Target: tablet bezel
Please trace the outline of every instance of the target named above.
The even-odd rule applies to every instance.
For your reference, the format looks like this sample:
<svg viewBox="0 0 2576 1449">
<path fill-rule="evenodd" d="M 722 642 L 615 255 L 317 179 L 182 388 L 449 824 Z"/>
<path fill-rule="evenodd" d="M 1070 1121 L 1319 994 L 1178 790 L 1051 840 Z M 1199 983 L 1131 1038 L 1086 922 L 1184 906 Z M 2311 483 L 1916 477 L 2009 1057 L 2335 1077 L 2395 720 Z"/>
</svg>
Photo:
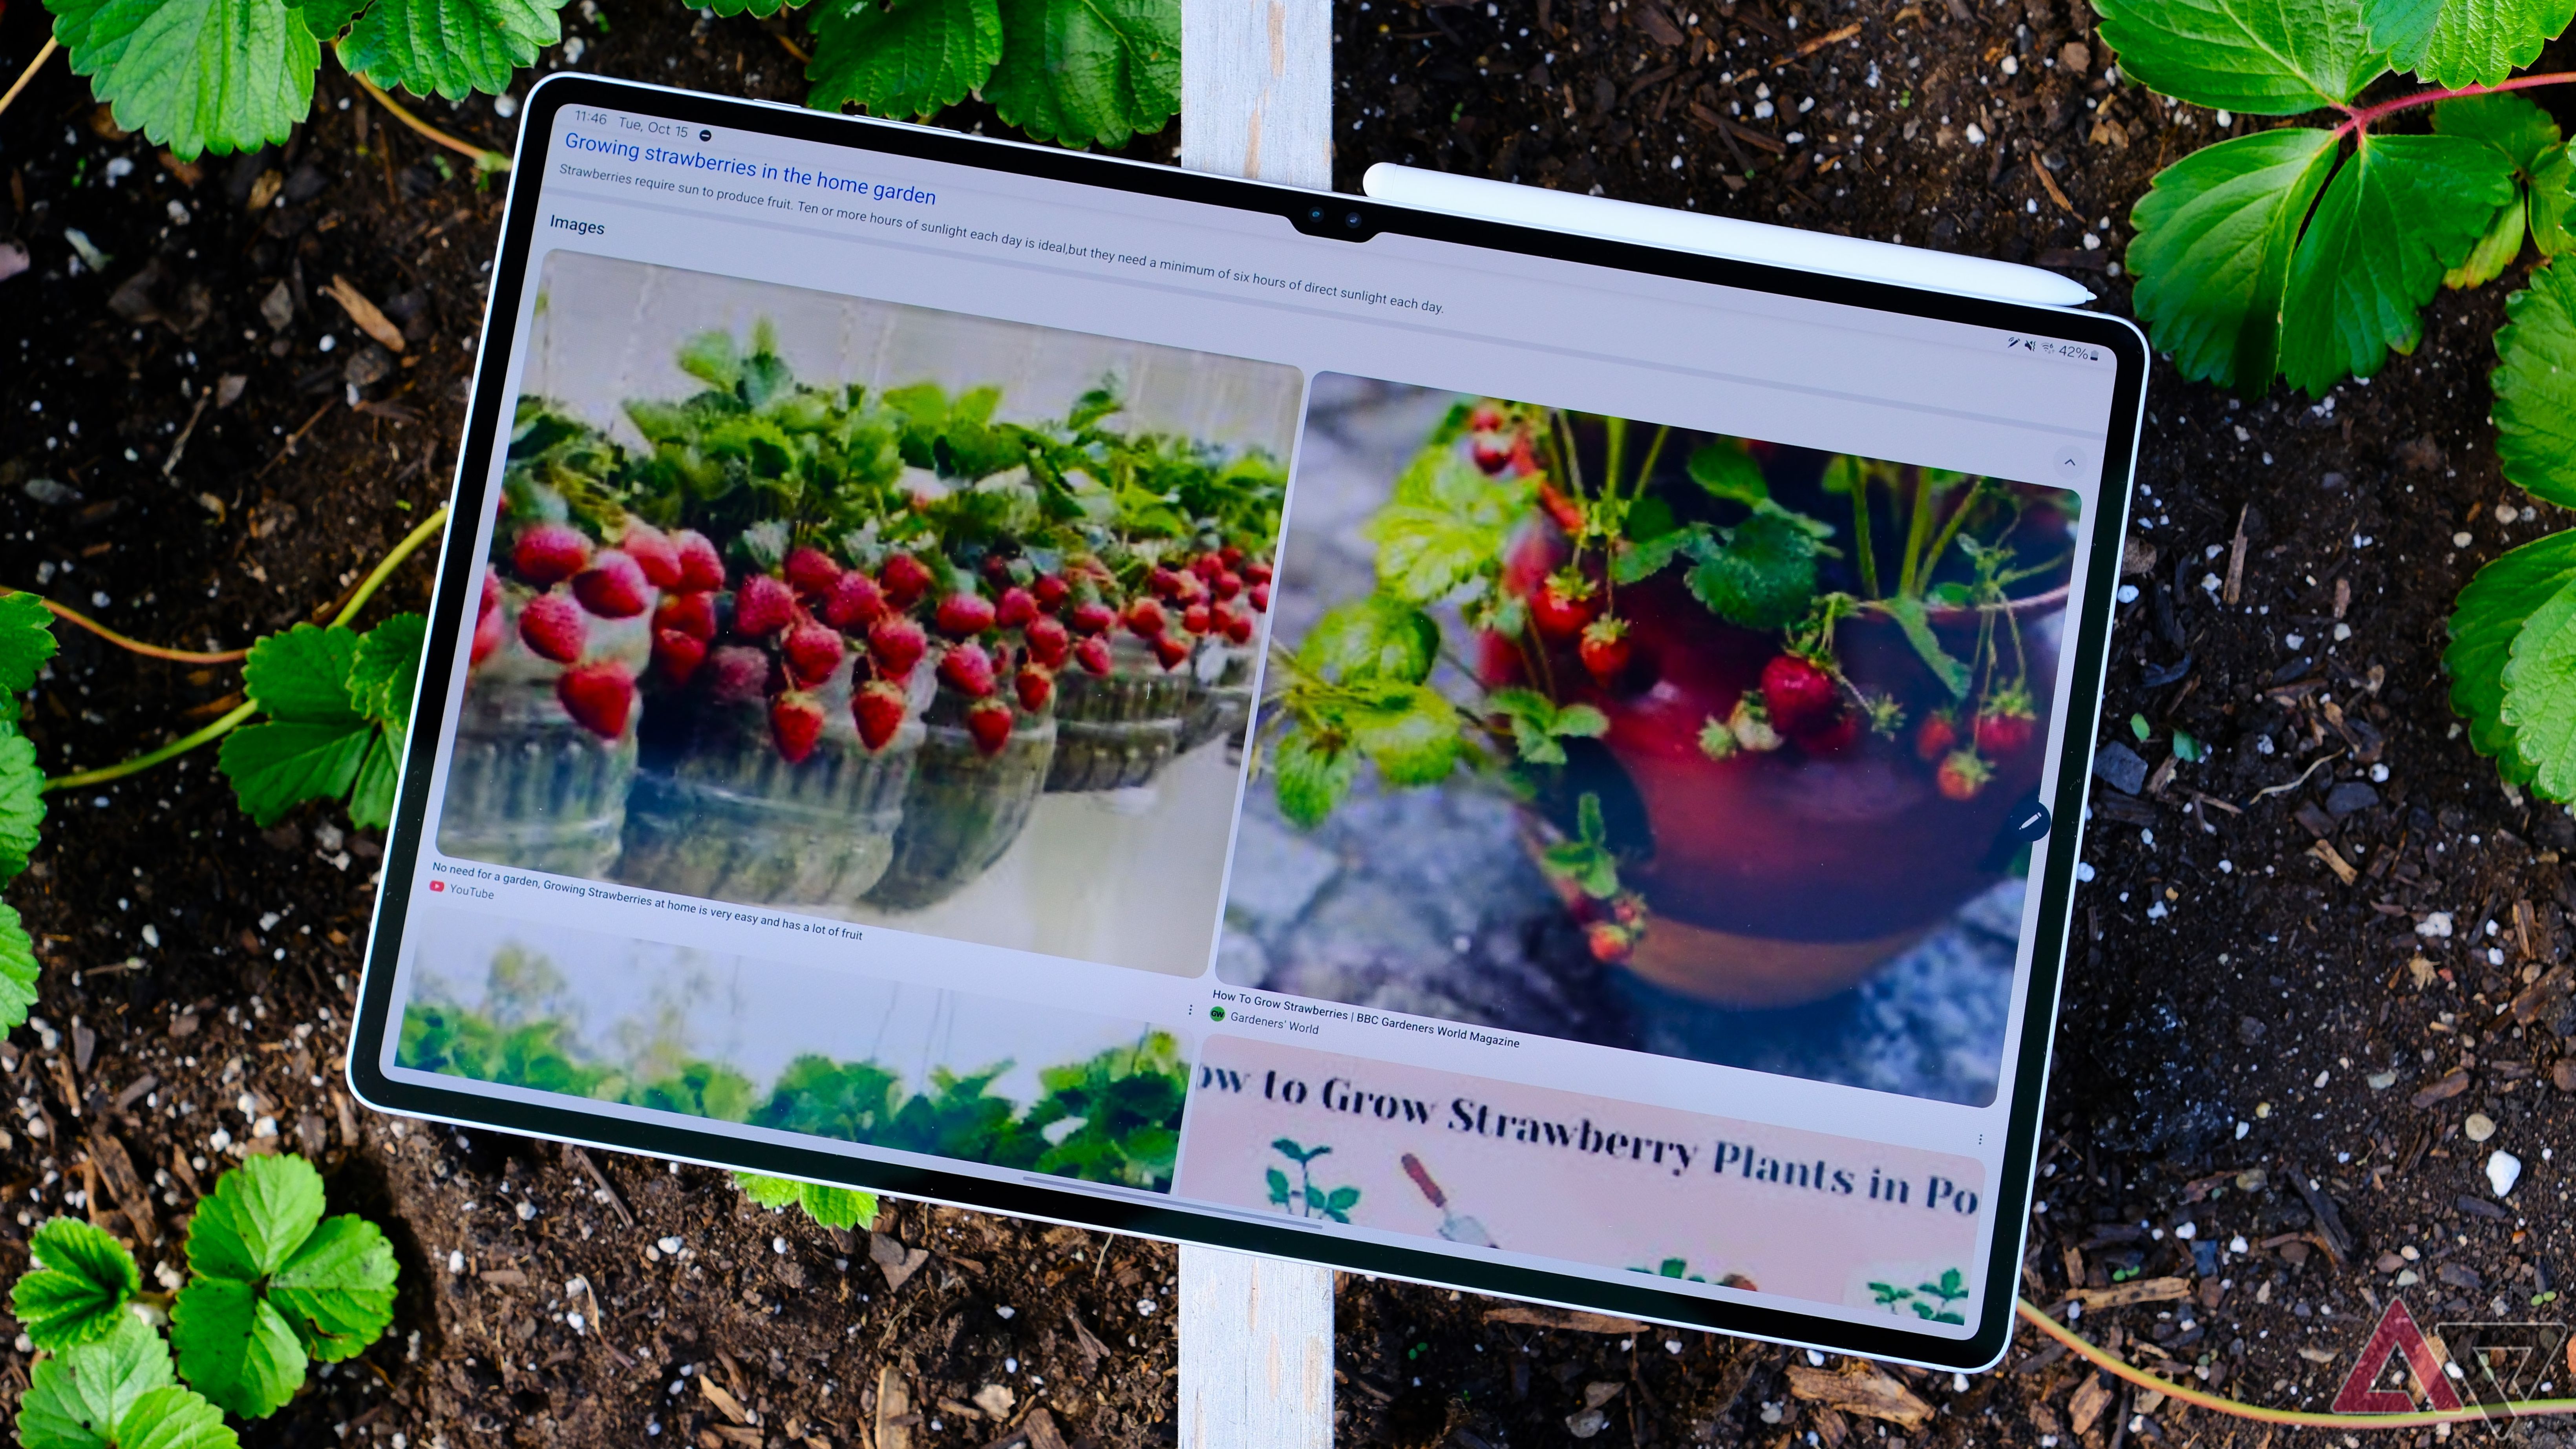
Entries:
<svg viewBox="0 0 2576 1449">
<path fill-rule="evenodd" d="M 690 1162 L 829 1183 L 972 1208 L 1314 1262 L 1342 1269 L 1940 1368 L 1975 1371 L 1997 1362 L 2011 1336 L 2090 773 L 2148 361 L 2146 340 L 2126 319 L 1823 275 L 1335 196 L 1334 213 L 1363 212 L 1368 235 L 1394 234 L 2092 344 L 2114 355 L 2118 367 L 2083 597 L 2074 601 L 2074 684 L 2066 706 L 2049 848 L 2039 855 L 2041 904 L 2011 1104 L 1976 1333 L 1962 1340 L 1657 1288 L 1654 1277 L 1618 1282 L 1361 1241 L 1198 1210 L 737 1138 L 718 1127 L 652 1123 L 397 1080 L 380 1069 L 440 730 L 411 729 L 393 829 L 389 833 L 346 1073 L 353 1094 L 378 1110 Z M 528 165 L 530 141 L 543 148 L 562 107 L 581 105 L 1282 217 L 1303 232 L 1340 235 L 1307 219 L 1316 192 L 924 127 L 559 72 L 534 88 L 525 104 L 452 501 L 456 517 L 477 517 L 511 398 L 504 395 L 546 167 Z M 413 721 L 442 719 L 463 617 L 451 602 L 473 590 L 477 559 L 443 545 Z"/>
</svg>

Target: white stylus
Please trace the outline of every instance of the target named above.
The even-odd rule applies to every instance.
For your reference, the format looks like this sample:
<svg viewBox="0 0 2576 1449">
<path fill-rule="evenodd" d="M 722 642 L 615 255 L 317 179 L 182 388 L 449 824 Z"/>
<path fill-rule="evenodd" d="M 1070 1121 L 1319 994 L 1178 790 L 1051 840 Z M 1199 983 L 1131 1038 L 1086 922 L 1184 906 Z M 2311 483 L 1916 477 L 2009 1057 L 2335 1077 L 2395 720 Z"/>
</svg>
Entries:
<svg viewBox="0 0 2576 1449">
<path fill-rule="evenodd" d="M 2056 307 L 2080 306 L 2093 296 L 2081 283 L 2056 273 L 2024 265 L 1501 182 L 1379 162 L 1364 173 L 1362 190 L 1371 198 L 1417 208 L 1915 288 Z"/>
</svg>

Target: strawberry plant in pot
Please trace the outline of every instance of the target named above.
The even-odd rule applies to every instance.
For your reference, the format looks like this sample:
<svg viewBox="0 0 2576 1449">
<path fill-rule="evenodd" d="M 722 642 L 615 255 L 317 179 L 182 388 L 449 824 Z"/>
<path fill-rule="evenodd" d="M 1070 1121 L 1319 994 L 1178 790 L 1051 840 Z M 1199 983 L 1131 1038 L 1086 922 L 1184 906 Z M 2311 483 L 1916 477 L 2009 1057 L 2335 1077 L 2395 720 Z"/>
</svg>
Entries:
<svg viewBox="0 0 2576 1449">
<path fill-rule="evenodd" d="M 2006 816 L 2038 785 L 2076 524 L 2074 495 L 2047 488 L 1487 399 L 1455 404 L 1404 468 L 1366 530 L 1377 551 L 1374 592 L 1335 604 L 1274 666 L 1262 737 L 1284 815 L 1308 825 L 1331 813 L 1367 762 L 1392 786 L 1440 785 L 1463 773 L 1520 798 L 1530 847 L 1600 957 L 1678 991 L 1740 1007 L 1819 999 L 1864 978 L 2007 870 Z"/>
</svg>

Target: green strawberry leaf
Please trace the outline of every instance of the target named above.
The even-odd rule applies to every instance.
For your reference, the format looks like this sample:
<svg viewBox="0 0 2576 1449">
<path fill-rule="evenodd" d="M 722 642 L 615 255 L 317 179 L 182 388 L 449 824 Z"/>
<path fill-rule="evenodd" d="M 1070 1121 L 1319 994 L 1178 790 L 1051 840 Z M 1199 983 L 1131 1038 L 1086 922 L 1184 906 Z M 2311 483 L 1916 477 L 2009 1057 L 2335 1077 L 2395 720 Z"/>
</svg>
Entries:
<svg viewBox="0 0 2576 1449">
<path fill-rule="evenodd" d="M 304 0 L 297 8 L 310 32 L 318 41 L 329 42 L 337 38 L 366 6 L 369 0 Z"/>
<path fill-rule="evenodd" d="M 2134 303 L 2158 350 L 2169 352 L 2182 375 L 2255 395 L 2268 389 L 2278 368 L 2282 302 L 2300 227 L 2335 163 L 2335 141 L 2327 130 L 2286 128 L 2231 138 L 2195 152 L 2156 175 L 2149 193 L 2134 207 L 2128 262 L 2136 277 Z"/>
<path fill-rule="evenodd" d="M 2364 0 L 2363 10 L 2371 44 L 2386 51 L 2388 64 L 2441 86 L 2494 85 L 2537 58 L 2545 42 L 2564 31 L 2576 14 L 2576 0 Z"/>
<path fill-rule="evenodd" d="M 34 944 L 15 908 L 0 903 L 0 1034 L 24 1022 L 35 1000 L 39 965 L 34 952 Z"/>
<path fill-rule="evenodd" d="M 39 1361 L 32 1367 L 17 1426 L 24 1449 L 128 1449 L 131 1444 L 120 1429 L 137 1402 L 155 1390 L 176 1384 L 169 1351 L 158 1333 L 131 1313 L 118 1311 L 104 1336 Z"/>
<path fill-rule="evenodd" d="M 1877 606 L 1885 610 L 1897 623 L 1910 644 L 1954 699 L 1965 700 L 1973 680 L 1969 666 L 1945 652 L 1930 625 L 1927 610 L 1921 599 L 1899 596 L 1877 602 Z"/>
<path fill-rule="evenodd" d="M 2249 115 L 2289 115 L 2349 102 L 2386 69 L 2384 56 L 2365 39 L 2361 0 L 2277 0 L 2267 4 L 2244 0 L 2099 0 L 2100 33 L 2117 54 L 2122 76 L 2180 100 Z"/>
<path fill-rule="evenodd" d="M 116 1449 L 238 1449 L 238 1435 L 223 1422 L 222 1411 L 200 1394 L 183 1387 L 173 1386 L 152 1389 L 141 1396 L 117 1425 Z"/>
<path fill-rule="evenodd" d="M 253 1283 L 279 1272 L 315 1232 L 325 1208 L 321 1176 L 299 1156 L 253 1156 L 223 1175 L 212 1194 L 201 1202 L 190 1226 L 186 1250 L 193 1274 Z"/>
<path fill-rule="evenodd" d="M 803 1184 L 793 1180 L 737 1170 L 733 1175 L 738 1187 L 759 1206 L 772 1211 L 801 1201 Z"/>
<path fill-rule="evenodd" d="M 1373 691 L 1370 701 L 1349 711 L 1347 722 L 1355 748 L 1369 759 L 1389 782 L 1403 787 L 1436 784 L 1452 773 L 1461 749 L 1459 718 L 1455 706 L 1435 689 L 1418 685 L 1392 685 Z"/>
<path fill-rule="evenodd" d="M 2422 335 L 2420 309 L 2432 297 L 2447 270 L 2460 264 L 2513 194 L 2511 161 L 2492 145 L 2458 136 L 2362 134 L 2354 157 L 2331 178 L 2291 262 L 2284 308 L 2281 369 L 2291 383 L 2318 397 L 2346 375 L 2374 375 L 2391 349 L 2410 353 Z"/>
<path fill-rule="evenodd" d="M 1763 468 L 1736 439 L 1723 439 L 1701 446 L 1688 459 L 1687 469 L 1693 480 L 1714 497 L 1750 505 L 1770 497 Z"/>
<path fill-rule="evenodd" d="M 2570 228 L 2571 212 L 2576 212 L 2576 140 L 2543 155 L 2531 170 L 2527 190 L 2530 231 L 2536 245 L 2544 256 L 2557 256 L 2576 250 L 2576 231 Z"/>
<path fill-rule="evenodd" d="M 1322 823 L 1347 794 L 1356 775 L 1358 756 L 1352 749 L 1321 749 L 1307 731 L 1296 728 L 1282 738 L 1272 754 L 1277 780 L 1277 797 L 1282 814 L 1294 825 L 1310 829 Z"/>
<path fill-rule="evenodd" d="M 2529 286 L 2506 300 L 2507 324 L 2495 337 L 2499 363 L 2492 376 L 2498 454 L 2505 476 L 2542 500 L 2576 507 L 2576 265 L 2554 261 L 2533 271 Z"/>
<path fill-rule="evenodd" d="M 1763 630 L 1786 628 L 1806 615 L 1816 587 L 1816 539 L 1806 520 L 1765 499 L 1751 516 L 1733 528 L 1723 546 L 1700 561 L 1687 576 L 1691 590 L 1713 613 L 1742 627 Z"/>
<path fill-rule="evenodd" d="M 1530 486 L 1493 481 L 1453 448 L 1428 448 L 1417 454 L 1399 476 L 1389 502 L 1378 510 L 1364 529 L 1364 536 L 1378 547 L 1377 572 L 1382 588 L 1404 603 L 1427 604 L 1439 600 L 1498 560 L 1504 543 L 1526 507 Z"/>
<path fill-rule="evenodd" d="M 1707 524 L 1695 522 L 1640 539 L 1634 537 L 1612 555 L 1611 574 L 1615 583 L 1623 584 L 1636 583 L 1660 571 L 1677 556 L 1686 555 L 1700 559 L 1711 557 L 1717 550 L 1717 543 Z M 1650 498 L 1646 502 L 1661 502 Z"/>
<path fill-rule="evenodd" d="M 364 757 L 349 793 L 349 814 L 352 825 L 362 829 L 383 829 L 390 826 L 397 801 L 400 762 L 391 743 L 391 731 L 379 728 L 369 742 Z"/>
<path fill-rule="evenodd" d="M 56 1216 L 40 1226 L 28 1244 L 34 1268 L 19 1280 L 11 1292 L 11 1311 L 39 1349 L 56 1352 L 105 1338 L 130 1316 L 123 1311 L 140 1286 L 139 1271 L 130 1253 L 115 1238 L 87 1222 Z"/>
<path fill-rule="evenodd" d="M 1123 146 L 1134 134 L 1159 132 L 1179 109 L 1181 23 L 1179 0 L 1002 0 L 1002 53 L 981 93 L 1005 121 L 1038 140 L 1070 146 Z"/>
<path fill-rule="evenodd" d="M 235 790 L 240 808 L 264 829 L 297 805 L 312 799 L 337 799 L 350 793 L 378 730 L 363 720 L 343 725 L 297 722 L 269 722 L 242 727 L 223 740 L 217 765 Z"/>
<path fill-rule="evenodd" d="M 2497 719 L 2511 737 L 2515 759 L 2534 790 L 2557 801 L 2576 799 L 2576 582 L 2567 582 L 2534 610 L 2514 637 L 2501 675 L 2502 697 Z"/>
<path fill-rule="evenodd" d="M 293 721 L 353 724 L 364 720 L 363 704 L 351 695 L 350 681 L 361 638 L 342 624 L 323 627 L 301 622 L 285 633 L 268 635 L 254 643 L 244 664 L 245 687 L 253 700 L 272 718 Z"/>
<path fill-rule="evenodd" d="M 1427 678 L 1435 664 L 1440 640 L 1437 623 L 1411 603 L 1381 594 L 1373 594 L 1335 606 L 1318 620 L 1299 647 L 1297 660 L 1305 670 L 1333 683 L 1377 679 L 1417 684 Z"/>
<path fill-rule="evenodd" d="M 497 94 L 507 90 L 514 72 L 533 63 L 539 51 L 560 41 L 559 0 L 374 0 L 339 48 L 342 61 L 349 68 L 388 88 L 397 86 L 417 96 L 437 95 L 458 102 L 476 91 Z"/>
<path fill-rule="evenodd" d="M 808 1215 L 824 1227 L 851 1230 L 872 1222 L 878 1210 L 878 1201 L 874 1193 L 824 1185 L 808 1183 L 801 1185 L 801 1201 Z"/>
<path fill-rule="evenodd" d="M 2547 112 L 2521 94 L 2496 93 L 2445 100 L 2433 107 L 2432 126 L 2437 133 L 2484 140 L 2508 156 L 2517 170 L 2527 176 L 2562 144 L 2560 130 Z"/>
<path fill-rule="evenodd" d="M 748 14 L 756 18 L 768 18 L 788 9 L 800 8 L 804 0 L 711 0 L 710 8 L 718 15 L 727 17 Z"/>
<path fill-rule="evenodd" d="M 16 878 L 26 867 L 40 840 L 40 828 L 47 812 L 42 796 L 44 777 L 33 742 L 16 733 L 13 726 L 0 721 L 0 886 Z"/>
<path fill-rule="evenodd" d="M 877 116 L 927 118 L 982 86 L 1002 55 L 1003 28 L 996 0 L 894 0 L 890 7 L 877 0 L 829 0 L 812 18 L 815 48 L 806 73 L 812 84 L 806 104 L 834 112 L 852 103 Z"/>
<path fill-rule="evenodd" d="M 2553 534 L 2510 551 L 2485 565 L 2459 594 L 2449 624 L 2451 639 L 2442 660 L 2451 677 L 2450 698 L 2453 710 L 2467 719 L 2469 740 L 2477 752 L 2497 759 L 2508 778 L 2527 779 L 2514 752 L 2513 730 L 2503 721 L 2504 673 L 2514 642 L 2537 609 L 2576 582 L 2576 530 Z"/>
<path fill-rule="evenodd" d="M 2518 193 L 2496 215 L 2489 228 L 2458 265 L 2445 271 L 2442 281 L 2444 288 L 2459 290 L 2481 286 L 2499 276 L 2519 255 L 2526 230 L 2526 214 L 2523 200 Z"/>
<path fill-rule="evenodd" d="M 426 620 L 419 614 L 406 612 L 391 616 L 359 639 L 346 682 L 350 702 L 364 715 L 389 729 L 398 749 L 410 716 L 426 634 Z"/>
<path fill-rule="evenodd" d="M 0 596 L 0 721 L 14 721 L 20 717 L 22 695 L 33 686 L 45 662 L 56 652 L 57 644 L 51 630 L 51 615 L 37 595 L 15 592 Z"/>
<path fill-rule="evenodd" d="M 1528 688 L 1508 687 L 1489 692 L 1484 703 L 1507 719 L 1514 733 L 1515 747 L 1522 762 L 1533 764 L 1563 764 L 1568 757 L 1558 739 L 1568 737 L 1597 738 L 1608 731 L 1609 720 L 1599 709 L 1581 702 L 1560 707 L 1542 693 Z"/>
<path fill-rule="evenodd" d="M 49 0 L 56 38 L 69 52 L 72 71 L 91 78 L 93 94 L 112 105 L 117 122 L 190 161 L 208 149 L 223 153 L 285 141 L 311 107 L 313 76 L 319 62 L 319 45 L 299 13 L 278 0 Z"/>
<path fill-rule="evenodd" d="M 398 1270 L 391 1245 L 375 1225 L 346 1213 L 323 1221 L 266 1284 L 265 1298 L 293 1328 L 307 1353 L 316 1361 L 331 1362 L 352 1357 L 380 1337 L 391 1318 Z"/>
<path fill-rule="evenodd" d="M 290 1324 L 259 1295 L 253 1284 L 224 1277 L 198 1276 L 179 1293 L 171 1309 L 171 1338 L 181 1376 L 213 1403 L 244 1418 L 263 1418 L 287 1402 L 305 1379 L 307 1359 Z"/>
</svg>

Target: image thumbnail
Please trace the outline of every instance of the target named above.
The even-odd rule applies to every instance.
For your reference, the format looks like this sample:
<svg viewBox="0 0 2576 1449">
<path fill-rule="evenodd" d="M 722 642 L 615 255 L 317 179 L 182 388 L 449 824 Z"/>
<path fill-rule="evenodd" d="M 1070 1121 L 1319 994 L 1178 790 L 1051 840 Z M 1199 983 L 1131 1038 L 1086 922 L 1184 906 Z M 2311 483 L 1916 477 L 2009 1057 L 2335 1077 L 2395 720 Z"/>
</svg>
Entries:
<svg viewBox="0 0 2576 1449">
<path fill-rule="evenodd" d="M 1206 968 L 1302 379 L 1293 368 L 556 251 L 547 261 L 505 465 L 437 839 L 449 855 L 746 904 L 771 904 L 992 944 L 1179 974 Z"/>
<path fill-rule="evenodd" d="M 1239 834 L 1218 970 L 1231 983 L 1947 1100 L 1991 1101 L 2001 1069 L 2029 853 L 2010 826 L 2040 783 L 2081 507 L 2077 495 L 2050 488 L 1550 407 L 1325 374 L 1315 379 L 1277 583 L 1276 637 L 1255 734 L 1260 767 Z"/>
<path fill-rule="evenodd" d="M 422 916 L 422 944 L 408 975 L 395 1067 L 885 1148 L 1157 1191 L 1169 1191 L 1188 1075 L 1180 1045 L 1167 1030 L 1141 1023 L 852 976 L 844 972 L 441 911 Z"/>
</svg>

